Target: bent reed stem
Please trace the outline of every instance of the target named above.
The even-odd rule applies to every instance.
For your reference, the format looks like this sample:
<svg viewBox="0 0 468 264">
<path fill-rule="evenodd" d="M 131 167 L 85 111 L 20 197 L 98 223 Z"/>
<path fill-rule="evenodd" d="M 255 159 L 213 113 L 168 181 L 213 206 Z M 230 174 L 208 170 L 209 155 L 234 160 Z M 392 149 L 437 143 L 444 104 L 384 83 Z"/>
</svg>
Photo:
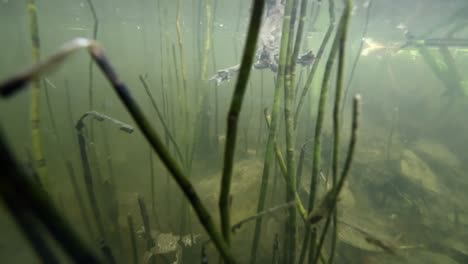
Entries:
<svg viewBox="0 0 468 264">
<path fill-rule="evenodd" d="M 252 66 L 263 13 L 265 2 L 265 0 L 258 0 L 253 2 L 253 8 L 249 26 L 248 33 L 238 77 L 235 88 L 227 118 L 227 124 L 225 149 L 223 167 L 219 203 L 222 233 L 227 244 L 230 244 L 230 236 L 231 232 L 230 227 L 230 220 L 229 195 L 232 175 L 235 149 L 237 134 L 237 126 L 243 100 L 247 86 L 247 84 Z"/>
</svg>

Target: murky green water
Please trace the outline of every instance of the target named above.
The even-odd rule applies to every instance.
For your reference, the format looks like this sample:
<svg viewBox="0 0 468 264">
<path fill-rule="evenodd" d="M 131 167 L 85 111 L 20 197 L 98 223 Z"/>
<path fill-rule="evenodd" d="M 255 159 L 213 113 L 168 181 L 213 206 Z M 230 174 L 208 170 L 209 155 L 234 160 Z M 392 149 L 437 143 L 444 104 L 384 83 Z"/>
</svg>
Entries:
<svg viewBox="0 0 468 264">
<path fill-rule="evenodd" d="M 358 142 L 350 172 L 341 192 L 337 208 L 337 239 L 334 263 L 468 263 L 468 239 L 467 176 L 467 87 L 464 73 L 468 67 L 467 4 L 460 0 L 368 1 L 353 1 L 346 52 L 344 80 L 345 93 L 338 164 L 341 171 L 347 152 L 350 135 L 352 96 L 360 93 L 362 101 Z M 77 37 L 92 38 L 95 24 L 97 39 L 121 79 L 127 86 L 174 159 L 188 177 L 219 230 L 220 222 L 218 202 L 226 137 L 226 120 L 236 79 L 217 85 L 206 80 L 220 70 L 240 63 L 249 20 L 250 1 L 206 0 L 180 1 L 180 37 L 177 33 L 177 1 L 166 0 L 110 1 L 93 1 L 98 21 L 93 20 L 88 0 L 68 1 L 37 1 L 37 9 L 41 57 L 46 58 L 66 42 Z M 200 222 L 177 185 L 107 81 L 85 51 L 79 51 L 54 70 L 40 78 L 40 138 L 47 171 L 47 192 L 60 212 L 84 241 L 100 255 L 100 241 L 109 246 L 118 263 L 133 263 L 130 234 L 135 233 L 139 263 L 149 263 L 150 251 L 162 263 L 202 263 L 202 246 L 206 247 L 208 263 L 218 263 L 219 256 Z M 271 114 L 276 74 L 269 70 L 252 69 L 239 121 L 230 196 L 232 225 L 256 213 L 263 171 L 268 134 L 264 116 L 265 107 Z M 28 1 L 2 0 L 0 4 L 0 80 L 6 79 L 33 63 Z M 0 100 L 1 126 L 10 147 L 24 170 L 31 174 L 39 165 L 34 159 L 30 117 L 31 89 Z M 328 43 L 308 93 L 297 125 L 294 155 L 297 162 L 303 149 L 303 166 L 296 185 L 298 195 L 307 210 L 310 191 L 317 107 L 324 69 L 331 43 Z M 283 208 L 262 217 L 256 263 L 287 263 L 293 253 L 289 248 L 288 210 Z M 42 263 L 6 207 L 2 205 L 0 211 L 0 263 Z M 336 65 L 333 72 L 322 134 L 322 161 L 318 176 L 317 202 L 323 198 L 332 185 L 333 106 L 335 91 Z M 328 26 L 328 1 L 309 0 L 301 52 L 317 53 Z M 287 204 L 287 186 L 277 161 L 273 155 L 264 208 Z M 240 263 L 249 263 L 255 224 L 250 220 L 232 235 L 231 250 Z M 103 230 L 97 225 L 86 187 L 78 137 L 83 134 Z M 120 123 L 86 117 L 81 135 L 76 128 L 77 122 L 87 111 L 95 111 L 135 128 L 133 133 L 124 133 Z M 276 145 L 287 163 L 284 109 L 282 99 Z M 149 251 L 137 195 L 145 201 L 155 248 Z M 296 222 L 295 253 L 298 262 L 307 228 L 298 213 Z M 298 66 L 296 73 L 297 93 L 293 101 L 296 107 L 311 67 Z M 71 261 L 41 226 L 39 231 L 62 263 Z M 322 253 L 328 260 L 332 238 L 328 235 Z M 337 22 L 343 9 L 342 1 L 334 1 Z M 212 25 L 208 25 L 206 3 L 211 3 Z M 134 231 L 128 227 L 128 213 L 133 217 Z M 315 226 L 321 235 L 325 220 Z M 78 185 L 74 189 L 69 163 Z M 147 83 L 153 102 L 142 84 L 142 80 Z M 84 212 L 77 196 L 77 189 L 82 197 Z M 207 65 L 206 76 L 202 76 L 204 61 Z M 154 105 L 159 109 L 163 122 L 159 117 Z M 211 44 L 205 53 L 206 41 Z"/>
</svg>

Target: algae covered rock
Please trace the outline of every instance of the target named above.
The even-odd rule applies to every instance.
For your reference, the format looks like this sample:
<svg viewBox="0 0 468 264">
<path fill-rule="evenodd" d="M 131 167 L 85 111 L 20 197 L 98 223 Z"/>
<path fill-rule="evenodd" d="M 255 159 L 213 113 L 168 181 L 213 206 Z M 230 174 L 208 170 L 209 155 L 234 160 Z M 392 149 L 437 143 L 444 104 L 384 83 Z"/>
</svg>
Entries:
<svg viewBox="0 0 468 264">
<path fill-rule="evenodd" d="M 447 167 L 458 168 L 460 167 L 461 163 L 458 157 L 453 153 L 444 145 L 438 142 L 428 140 L 420 139 L 415 143 L 413 148 L 415 151 L 417 153 L 431 162 L 437 163 L 439 165 L 443 165 Z"/>
<path fill-rule="evenodd" d="M 423 189 L 437 193 L 441 193 L 441 187 L 436 175 L 425 161 L 424 161 L 419 157 L 412 151 L 407 149 L 403 151 L 402 157 L 400 163 L 400 170 L 405 179 L 417 186 L 422 187 Z"/>
</svg>

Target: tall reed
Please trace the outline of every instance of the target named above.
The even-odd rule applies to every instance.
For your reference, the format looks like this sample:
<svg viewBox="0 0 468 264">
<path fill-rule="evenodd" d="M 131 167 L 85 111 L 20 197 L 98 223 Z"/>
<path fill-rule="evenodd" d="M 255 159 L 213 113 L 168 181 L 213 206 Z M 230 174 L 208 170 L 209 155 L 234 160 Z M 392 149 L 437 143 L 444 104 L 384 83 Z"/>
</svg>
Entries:
<svg viewBox="0 0 468 264">
<path fill-rule="evenodd" d="M 229 245 L 230 239 L 230 220 L 229 197 L 233 166 L 237 134 L 237 128 L 239 116 L 241 110 L 249 76 L 253 62 L 257 39 L 259 34 L 262 16 L 265 3 L 265 0 L 258 0 L 253 3 L 253 7 L 249 26 L 248 33 L 238 77 L 228 114 L 227 121 L 227 131 L 224 157 L 223 170 L 219 202 L 221 224 L 222 232 L 225 240 Z"/>
<path fill-rule="evenodd" d="M 50 191 L 51 183 L 48 177 L 47 162 L 44 156 L 43 151 L 41 135 L 41 102 L 40 93 L 41 95 L 40 78 L 35 78 L 32 83 L 30 109 L 30 116 L 32 143 L 33 156 L 38 174 L 42 184 L 46 190 Z M 27 6 L 29 17 L 29 23 L 30 36 L 32 43 L 32 54 L 34 63 L 38 63 L 40 59 L 40 40 L 36 0 L 28 0 Z"/>
</svg>

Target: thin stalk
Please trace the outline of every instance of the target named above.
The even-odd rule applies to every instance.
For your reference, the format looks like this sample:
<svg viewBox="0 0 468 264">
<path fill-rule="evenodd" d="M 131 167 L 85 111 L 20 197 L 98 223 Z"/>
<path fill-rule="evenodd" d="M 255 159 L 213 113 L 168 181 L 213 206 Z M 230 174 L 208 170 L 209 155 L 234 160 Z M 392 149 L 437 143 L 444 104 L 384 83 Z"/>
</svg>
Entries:
<svg viewBox="0 0 468 264">
<path fill-rule="evenodd" d="M 235 259 L 221 235 L 215 226 L 214 221 L 201 201 L 193 186 L 175 160 L 170 154 L 159 136 L 155 131 L 139 106 L 133 98 L 126 85 L 120 81 L 117 74 L 105 55 L 104 51 L 95 41 L 82 38 L 78 38 L 64 45 L 60 50 L 53 54 L 46 60 L 0 83 L 0 96 L 5 97 L 10 96 L 23 88 L 35 78 L 45 73 L 64 61 L 69 56 L 80 49 L 87 48 L 90 54 L 125 106 L 147 140 L 151 145 L 163 163 L 169 171 L 191 204 L 199 220 L 213 241 L 216 247 L 227 263 L 236 263 Z"/>
<path fill-rule="evenodd" d="M 288 39 L 288 53 L 285 69 L 284 92 L 284 113 L 285 123 L 286 145 L 287 171 L 287 177 L 286 177 L 288 184 L 291 188 L 287 188 L 286 195 L 286 200 L 294 199 L 294 195 L 296 192 L 296 161 L 295 144 L 296 138 L 293 118 L 294 114 L 293 111 L 294 97 L 295 93 L 293 72 L 295 71 L 295 63 L 293 47 L 294 45 L 294 29 L 297 13 L 298 0 L 289 0 L 286 4 L 284 21 L 282 34 L 289 34 Z M 286 223 L 288 247 L 286 254 L 288 256 L 287 263 L 296 263 L 296 235 L 297 231 L 296 214 L 295 208 L 290 208 L 288 221 Z M 289 32 L 285 30 L 287 23 L 289 23 Z M 290 13 L 288 13 L 288 5 L 292 5 L 291 8 Z"/>
<path fill-rule="evenodd" d="M 156 219 L 156 207 L 155 188 L 155 182 L 154 165 L 153 152 L 151 148 L 149 148 L 149 153 L 150 171 L 150 186 L 151 204 L 151 208 L 152 218 L 154 222 Z"/>
<path fill-rule="evenodd" d="M 32 82 L 30 109 L 30 115 L 32 143 L 33 155 L 35 163 L 35 166 L 42 184 L 47 191 L 50 191 L 51 186 L 48 178 L 47 163 L 43 153 L 40 128 L 41 120 L 40 101 L 41 103 L 40 94 L 40 79 L 36 77 Z M 32 43 L 32 54 L 34 63 L 38 63 L 40 59 L 40 42 L 38 21 L 37 12 L 37 6 L 35 0 L 29 0 L 27 7 L 29 15 L 30 25 L 30 36 Z"/>
<path fill-rule="evenodd" d="M 98 230 L 98 235 L 101 240 L 102 248 L 105 249 L 106 255 L 110 260 L 114 259 L 110 248 L 108 245 L 102 216 L 99 207 L 95 187 L 94 179 L 92 174 L 86 146 L 86 141 L 84 131 L 85 126 L 84 122 L 87 117 L 91 117 L 98 121 L 108 120 L 118 126 L 120 130 L 129 133 L 133 133 L 133 127 L 130 126 L 117 120 L 101 114 L 97 112 L 87 112 L 77 121 L 76 128 L 80 152 L 80 155 L 83 167 L 83 174 L 86 188 L 91 207 Z M 117 203 L 115 199 L 115 190 L 113 185 L 108 180 L 106 184 L 102 186 L 107 188 L 101 190 L 108 193 L 100 198 L 105 197 L 110 201 L 106 204 L 110 205 L 108 212 L 113 225 L 117 227 L 117 223 L 116 220 L 118 216 L 118 212 Z M 116 233 L 118 241 L 120 241 L 120 235 L 117 228 L 117 233 Z"/>
<path fill-rule="evenodd" d="M 94 238 L 94 234 L 92 230 L 91 224 L 88 213 L 87 214 L 85 203 L 81 192 L 78 183 L 71 159 L 66 159 L 66 166 L 68 174 L 70 177 L 71 184 L 78 203 L 79 208 L 87 231 L 90 238 Z M 66 99 L 67 111 L 67 116 L 70 123 L 70 128 L 74 129 L 72 106 L 72 102 L 70 94 L 70 91 L 67 80 L 65 80 L 64 85 L 66 94 L 65 95 Z"/>
<path fill-rule="evenodd" d="M 101 213 L 98 207 L 97 197 L 96 196 L 93 178 L 91 170 L 90 163 L 87 152 L 86 147 L 86 141 L 83 129 L 84 129 L 84 125 L 82 118 L 76 123 L 76 128 L 79 146 L 80 154 L 81 159 L 83 168 L 83 173 L 86 189 L 95 221 L 98 231 L 98 237 L 103 240 L 105 235 L 104 229 L 104 225 L 102 219 Z"/>
<path fill-rule="evenodd" d="M 145 78 L 141 75 L 139 75 L 139 79 L 143 86 L 147 94 L 150 99 L 152 105 L 156 112 L 160 122 L 166 134 L 173 145 L 177 155 L 181 163 L 185 165 L 186 163 L 183 155 L 181 151 L 166 122 L 156 102 L 151 93 L 148 85 Z"/>
<path fill-rule="evenodd" d="M 344 65 L 346 56 L 345 52 L 348 30 L 348 23 L 350 14 L 351 0 L 344 0 L 345 9 L 343 15 L 343 23 L 342 32 L 339 33 L 340 35 L 338 57 L 337 74 L 336 81 L 335 96 L 333 112 L 333 134 L 334 138 L 333 143 L 332 172 L 332 184 L 333 188 L 337 184 L 339 156 L 340 134 L 340 108 L 343 89 Z M 336 206 L 332 214 L 333 222 L 330 256 L 329 263 L 333 263 L 338 233 L 337 232 L 337 225 L 338 223 L 337 218 L 338 214 Z"/>
<path fill-rule="evenodd" d="M 93 89 L 94 91 L 93 85 L 94 79 L 93 68 L 94 64 L 92 58 L 89 63 L 88 72 L 88 91 L 89 105 L 89 109 L 92 110 L 94 109 L 94 98 Z M 99 22 L 95 8 L 92 0 L 87 0 L 93 19 L 93 30 L 92 39 L 97 40 L 99 24 Z"/>
<path fill-rule="evenodd" d="M 273 244 L 273 251 L 272 260 L 272 264 L 277 264 L 279 263 L 279 259 L 281 258 L 279 250 L 279 240 L 278 235 L 276 232 Z"/>
<path fill-rule="evenodd" d="M 102 187 L 106 187 L 101 191 L 106 191 L 107 194 L 104 197 L 106 201 L 106 206 L 108 215 L 112 225 L 111 230 L 111 237 L 112 241 L 116 241 L 117 250 L 118 254 L 122 252 L 122 242 L 118 220 L 119 214 L 120 216 L 117 194 L 117 182 L 114 176 L 114 173 L 112 159 L 112 152 L 109 140 L 110 135 L 108 129 L 108 123 L 104 123 L 101 127 L 103 146 L 104 144 L 105 158 L 108 171 L 108 178 L 104 179 Z M 103 107 L 103 111 L 106 111 L 105 107 Z"/>
<path fill-rule="evenodd" d="M 224 157 L 223 173 L 221 183 L 221 187 L 219 203 L 222 233 L 227 244 L 230 244 L 230 223 L 229 196 L 233 165 L 237 133 L 237 128 L 238 120 L 241 109 L 244 96 L 253 61 L 257 40 L 259 33 L 265 0 L 258 0 L 253 3 L 253 8 L 249 26 L 248 33 L 238 77 L 236 84 L 227 119 L 227 132 Z"/>
<path fill-rule="evenodd" d="M 367 8 L 365 21 L 364 26 L 361 37 L 359 46 L 352 65 L 351 67 L 351 71 L 348 78 L 344 94 L 344 98 L 341 109 L 341 116 L 343 116 L 343 113 L 346 106 L 349 90 L 354 77 L 355 70 L 357 67 L 358 62 L 361 57 L 362 48 L 364 43 L 363 39 L 367 34 L 371 11 L 372 6 L 373 2 L 372 0 L 369 0 Z"/>
<path fill-rule="evenodd" d="M 301 149 L 301 151 L 299 157 L 297 169 L 297 174 L 296 172 L 297 177 L 296 186 L 296 190 L 300 188 L 301 181 L 303 172 L 303 167 L 305 156 L 305 145 L 303 145 Z"/>
<path fill-rule="evenodd" d="M 82 196 L 81 192 L 79 188 L 75 173 L 73 168 L 71 160 L 66 160 L 66 166 L 68 173 L 70 177 L 71 184 L 78 203 L 78 207 L 81 213 L 83 219 L 84 225 L 87 231 L 90 238 L 94 238 L 94 234 L 91 227 L 91 223 L 88 214 L 86 210 L 85 203 Z"/>
<path fill-rule="evenodd" d="M 65 154 L 63 152 L 63 146 L 60 139 L 58 135 L 58 130 L 56 124 L 54 112 L 53 112 L 50 98 L 49 94 L 49 90 L 48 83 L 50 83 L 50 81 L 45 78 L 43 80 L 44 93 L 46 101 L 46 105 L 51 125 L 52 130 L 57 141 L 59 149 L 60 152 L 61 150 L 61 154 Z"/>
<path fill-rule="evenodd" d="M 325 112 L 325 107 L 328 95 L 329 85 L 331 74 L 335 59 L 335 56 L 338 51 L 341 35 L 343 21 L 343 17 L 341 17 L 334 41 L 333 42 L 329 56 L 327 61 L 325 67 L 320 94 L 319 101 L 316 125 L 315 128 L 312 173 L 312 178 L 309 195 L 309 208 L 308 212 L 310 213 L 314 207 L 318 177 L 321 165 L 321 136 Z M 311 241 L 309 253 L 309 262 L 314 259 L 312 254 L 314 253 L 315 241 Z M 306 226 L 306 235 L 310 235 L 310 229 Z M 329 5 L 333 7 L 334 2 L 330 0 Z M 317 252 L 315 252 L 316 256 Z"/>
<path fill-rule="evenodd" d="M 128 232 L 130 236 L 130 245 L 132 249 L 132 256 L 133 264 L 138 264 L 138 252 L 137 248 L 135 232 L 135 228 L 133 224 L 133 219 L 131 214 L 128 214 L 127 216 Z"/>
<path fill-rule="evenodd" d="M 296 64 L 297 59 L 300 51 L 303 37 L 304 33 L 305 23 L 307 19 L 307 6 L 308 0 L 301 0 L 300 12 L 299 23 L 294 44 L 294 47 L 291 58 L 291 86 L 293 87 L 295 86 Z"/>
<path fill-rule="evenodd" d="M 312 66 L 303 89 L 297 106 L 294 121 L 296 129 L 297 128 L 298 122 L 306 96 L 309 90 L 322 57 L 324 52 L 335 26 L 335 15 L 334 8 L 335 10 L 334 0 L 329 0 L 329 25 L 323 39 L 319 49 L 316 55 Z"/>
<path fill-rule="evenodd" d="M 179 54 L 180 63 L 182 79 L 183 95 L 183 107 L 184 105 L 183 113 L 184 119 L 183 123 L 185 127 L 189 127 L 189 113 L 188 94 L 187 79 L 186 68 L 184 58 L 184 53 L 182 33 L 181 24 L 181 0 L 177 0 L 177 6 L 176 27 L 178 40 Z M 186 151 L 184 160 L 189 160 L 189 130 L 186 129 L 184 133 L 186 133 L 184 137 L 186 141 L 186 147 L 185 151 Z"/>
<path fill-rule="evenodd" d="M 88 215 L 83 197 L 79 187 L 78 183 L 71 159 L 66 159 L 66 167 L 68 174 L 70 177 L 71 184 L 78 203 L 79 208 L 87 231 L 90 238 L 94 238 L 94 234 L 91 227 L 91 223 Z M 67 113 L 68 119 L 70 123 L 70 127 L 74 129 L 72 106 L 72 102 L 70 94 L 70 90 L 66 79 L 64 83 L 67 109 Z"/>
<path fill-rule="evenodd" d="M 279 117 L 282 95 L 281 88 L 284 84 L 284 76 L 287 57 L 287 46 L 289 34 L 289 24 L 286 15 L 283 22 L 283 30 L 281 38 L 281 44 L 277 78 L 274 95 L 273 106 L 271 116 L 271 125 L 269 131 L 265 153 L 264 164 L 257 208 L 257 212 L 261 212 L 265 206 L 265 202 L 268 185 L 270 170 L 270 168 L 274 153 L 274 147 L 276 140 L 276 136 L 279 125 Z M 257 219 L 254 231 L 252 246 L 250 254 L 250 264 L 256 263 L 257 252 L 260 239 L 262 224 L 261 219 Z M 289 0 L 285 8 L 285 14 L 290 14 L 292 6 L 291 5 L 292 2 Z"/>
<path fill-rule="evenodd" d="M 103 263 L 88 246 L 80 238 L 57 209 L 44 191 L 37 186 L 20 168 L 7 145 L 3 135 L 0 135 L 0 164 L 3 173 L 0 179 L 0 196 L 14 217 L 19 217 L 11 210 L 17 210 L 19 205 L 23 205 L 24 212 L 28 212 L 32 214 L 58 242 L 57 244 L 64 249 L 65 253 L 71 257 L 76 263 Z M 24 230 L 29 227 L 22 226 Z M 17 223 L 23 220 L 17 219 Z M 30 78 L 30 81 L 35 78 Z"/>
<path fill-rule="evenodd" d="M 139 194 L 137 198 L 141 216 L 143 221 L 144 229 L 144 237 L 146 241 L 146 249 L 151 252 L 152 248 L 156 246 L 155 242 L 151 234 L 151 228 L 147 209 L 142 196 L 140 195 Z M 155 263 L 155 259 L 153 257 L 152 259 L 152 263 Z"/>
<path fill-rule="evenodd" d="M 338 201 L 338 197 L 350 170 L 354 155 L 354 152 L 357 140 L 357 132 L 359 127 L 360 107 L 361 103 L 361 99 L 360 95 L 356 95 L 353 100 L 352 126 L 351 131 L 351 136 L 347 154 L 344 166 L 342 171 L 340 175 L 340 178 L 336 185 L 331 191 L 334 192 L 332 199 L 331 209 L 334 210 Z M 317 263 L 317 261 L 320 256 L 322 247 L 324 242 L 328 227 L 332 219 L 329 214 L 326 220 L 316 251 L 313 263 Z"/>
<path fill-rule="evenodd" d="M 295 201 L 294 201 L 286 203 L 282 204 L 281 204 L 265 210 L 247 218 L 243 219 L 231 227 L 231 231 L 234 233 L 239 229 L 245 224 L 252 221 L 262 217 L 266 215 L 272 214 L 280 210 L 287 209 L 293 207 L 296 205 Z"/>
<path fill-rule="evenodd" d="M 204 55 L 202 66 L 202 80 L 206 80 L 207 69 L 210 50 L 211 50 L 212 28 L 213 21 L 212 20 L 212 0 L 205 0 L 206 25 L 207 25 L 205 36 Z"/>
<path fill-rule="evenodd" d="M 220 156 L 219 153 L 219 142 L 218 137 L 220 132 L 219 131 L 219 96 L 218 87 L 216 86 L 214 90 L 214 140 L 216 152 L 216 157 Z M 216 21 L 216 13 L 219 0 L 215 0 L 213 7 L 213 19 L 211 25 L 213 34 L 211 34 L 211 42 L 213 47 L 212 50 L 212 61 L 213 69 L 217 69 L 215 50 L 216 45 L 214 43 L 214 33 L 215 29 L 214 24 L 215 26 L 214 21 Z"/>
<path fill-rule="evenodd" d="M 261 110 L 260 112 L 259 121 L 259 129 L 257 141 L 257 151 L 255 152 L 259 153 L 260 152 L 259 150 L 262 142 L 263 136 L 263 115 L 264 115 Z M 260 76 L 260 107 L 263 108 L 264 106 L 264 73 L 265 72 L 261 71 Z"/>
<path fill-rule="evenodd" d="M 279 147 L 276 141 L 274 143 L 274 149 L 277 161 L 277 163 L 276 163 L 280 169 L 281 173 L 286 184 L 287 188 L 288 191 L 294 194 L 294 197 L 296 205 L 297 210 L 304 221 L 307 217 L 307 212 L 304 207 L 297 191 L 297 187 L 295 189 L 290 180 L 288 180 L 287 166 L 283 156 Z M 268 117 L 265 110 L 265 117 L 268 129 L 271 125 L 271 121 L 269 117 L 269 115 Z"/>
<path fill-rule="evenodd" d="M 176 48 L 174 44 L 173 43 L 171 47 L 172 49 L 172 57 L 174 65 L 175 79 L 175 85 L 177 89 L 177 92 L 179 104 L 182 104 L 183 102 L 180 97 L 180 96 L 182 93 L 180 90 L 181 86 L 179 82 L 180 82 L 179 72 L 179 68 L 177 66 L 177 61 Z"/>
<path fill-rule="evenodd" d="M 164 73 L 163 70 L 160 74 L 161 93 L 162 105 L 162 112 L 164 120 L 167 120 L 167 124 L 168 123 L 172 120 L 169 119 L 168 112 L 168 102 L 167 95 L 166 82 L 164 77 Z M 165 132 L 165 137 L 166 145 L 170 146 L 169 145 L 170 139 L 168 134 L 166 133 Z M 162 65 L 163 63 L 161 59 L 161 61 L 161 69 L 163 69 Z M 168 124 L 167 127 L 171 126 Z"/>
</svg>

